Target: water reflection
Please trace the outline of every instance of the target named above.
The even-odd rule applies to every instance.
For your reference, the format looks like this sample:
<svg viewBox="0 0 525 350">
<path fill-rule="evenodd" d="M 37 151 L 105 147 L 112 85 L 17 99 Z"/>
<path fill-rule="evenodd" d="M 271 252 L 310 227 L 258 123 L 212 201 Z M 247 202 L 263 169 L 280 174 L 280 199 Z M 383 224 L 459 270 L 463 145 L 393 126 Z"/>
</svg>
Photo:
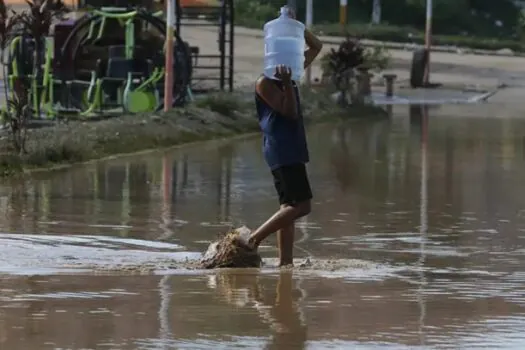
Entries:
<svg viewBox="0 0 525 350">
<path fill-rule="evenodd" d="M 213 347 L 225 340 L 231 345 L 266 346 L 270 348 L 346 347 L 380 343 L 457 348 L 470 343 L 497 349 L 501 340 L 514 344 L 524 339 L 518 335 L 524 321 L 523 272 L 525 245 L 525 197 L 521 190 L 525 171 L 523 130 L 525 120 L 513 119 L 448 117 L 434 107 L 416 106 L 393 109 L 391 120 L 344 123 L 312 128 L 309 134 L 312 163 L 308 166 L 315 196 L 313 214 L 299 223 L 296 244 L 298 258 L 337 259 L 332 268 L 338 270 L 337 261 L 357 258 L 371 263 L 367 267 L 333 275 L 323 270 L 315 276 L 285 272 L 270 277 L 261 273 L 235 274 L 222 273 L 209 277 L 174 276 L 139 279 L 116 278 L 109 284 L 116 289 L 124 285 L 138 295 L 129 305 L 145 304 L 141 311 L 153 316 L 147 322 L 155 325 L 142 332 L 130 326 L 129 334 L 101 334 L 84 346 L 96 348 L 103 341 L 139 344 L 141 348 Z M 269 173 L 261 155 L 259 137 L 231 142 L 224 141 L 92 164 L 8 184 L 0 188 L 0 230 L 7 232 L 65 235 L 84 234 L 160 240 L 181 245 L 188 251 L 203 251 L 211 237 L 233 224 L 257 225 L 275 210 L 278 205 Z M 0 307 L 0 339 L 12 339 L 13 325 L 21 319 L 43 328 L 40 318 L 49 317 L 51 301 L 42 302 L 46 284 L 2 282 L 0 300 L 24 304 L 16 312 Z M 110 279 L 85 278 L 78 290 L 93 290 L 92 282 L 105 287 L 95 292 L 104 295 Z M 53 288 L 66 293 L 76 277 L 62 277 Z M 114 320 L 106 314 L 85 322 L 103 321 L 109 329 Z M 118 313 L 132 319 L 136 314 L 119 303 Z M 271 239 L 262 251 L 267 256 L 276 256 Z M 80 312 L 84 306 L 74 302 L 59 307 Z M 49 329 L 43 332 L 48 340 L 58 336 Z M 61 249 L 57 238 L 49 243 L 50 248 Z M 4 250 L 3 259 L 8 259 L 14 248 Z M 18 249 L 17 258 L 33 250 Z M 19 300 L 7 293 L 37 301 Z M 27 339 L 39 338 L 37 334 L 28 333 Z M 110 306 L 94 302 L 92 308 Z"/>
<path fill-rule="evenodd" d="M 165 276 L 160 279 L 159 286 L 160 305 L 158 313 L 159 329 L 159 339 L 161 340 L 161 344 L 166 344 L 173 336 L 169 315 L 170 311 L 170 301 L 172 293 L 171 290 L 171 286 L 169 282 L 170 276 Z M 168 349 L 168 347 L 164 346 L 158 349 Z"/>
<path fill-rule="evenodd" d="M 424 271 L 426 257 L 425 246 L 425 242 L 427 241 L 428 227 L 428 163 L 427 159 L 428 127 L 428 106 L 422 105 L 424 106 L 420 106 L 421 116 L 421 183 L 420 214 L 420 256 L 418 260 L 419 274 L 420 278 L 417 296 L 420 314 L 419 321 L 420 345 L 425 345 L 424 325 L 426 313 L 426 305 L 424 293 L 424 289 L 427 283 L 426 277 Z M 411 122 L 414 121 L 411 115 Z"/>
<path fill-rule="evenodd" d="M 309 135 L 313 160 L 310 168 L 317 206 L 308 220 L 308 229 L 313 230 L 322 223 L 324 228 L 337 235 L 337 222 L 353 225 L 353 232 L 383 227 L 383 231 L 416 231 L 419 225 L 419 206 L 422 159 L 428 158 L 428 197 L 433 200 L 428 209 L 430 224 L 443 229 L 464 225 L 464 212 L 480 213 L 478 220 L 487 222 L 488 229 L 497 229 L 506 219 L 492 216 L 519 211 L 521 201 L 512 187 L 518 184 L 523 167 L 517 160 L 523 159 L 523 140 L 518 131 L 521 120 L 460 120 L 442 117 L 430 120 L 429 107 L 411 106 L 409 119 L 395 114 L 390 121 L 344 124 L 317 128 Z M 178 240 L 189 232 L 199 231 L 196 238 L 203 239 L 211 232 L 217 232 L 232 224 L 246 223 L 254 227 L 276 208 L 271 180 L 260 155 L 260 142 L 257 138 L 236 143 L 222 142 L 211 143 L 204 148 L 188 148 L 174 152 L 97 163 L 14 185 L 1 188 L 0 210 L 5 214 L 0 220 L 0 229 L 11 232 L 71 233 L 105 234 L 153 239 Z M 424 128 L 430 129 L 424 133 L 428 139 L 423 147 L 421 142 Z M 506 206 L 505 211 L 497 202 Z"/>
<path fill-rule="evenodd" d="M 0 296 L 0 347 L 8 349 L 41 349 L 43 344 L 51 348 L 114 349 L 161 349 L 239 347 L 279 349 L 340 348 L 372 348 L 379 346 L 391 349 L 404 349 L 408 347 L 453 349 L 464 348 L 518 349 L 523 340 L 522 331 L 525 320 L 524 309 L 508 297 L 494 296 L 482 298 L 473 295 L 451 296 L 447 285 L 460 285 L 453 281 L 435 281 L 423 292 L 427 302 L 426 319 L 422 322 L 417 297 L 418 287 L 392 278 L 381 282 L 354 282 L 350 284 L 338 279 L 319 279 L 284 271 L 271 276 L 251 271 L 242 273 L 219 272 L 211 276 L 144 276 L 140 277 L 110 276 L 50 276 L 3 278 Z M 496 291 L 500 282 L 494 279 L 483 286 L 486 291 Z"/>
<path fill-rule="evenodd" d="M 331 160 L 334 172 L 340 188 L 344 192 L 348 191 L 351 187 L 355 186 L 356 177 L 357 163 L 355 159 L 355 155 L 351 153 L 351 149 L 348 145 L 349 141 L 348 139 L 352 136 L 351 131 L 346 125 L 341 125 L 334 128 L 332 135 L 332 141 Z"/>
<path fill-rule="evenodd" d="M 218 291 L 222 299 L 236 308 L 250 307 L 254 309 L 263 323 L 267 325 L 271 332 L 270 338 L 264 349 L 302 349 L 306 346 L 308 330 L 302 306 L 307 293 L 300 287 L 302 281 L 299 277 L 294 279 L 292 271 L 284 271 L 279 274 L 274 292 L 266 290 L 261 285 L 261 276 L 253 273 L 233 273 L 229 271 L 211 276 L 207 285 Z"/>
<path fill-rule="evenodd" d="M 235 143 L 215 142 L 202 149 L 185 149 L 172 153 L 145 156 L 94 164 L 40 179 L 2 188 L 3 195 L 0 206 L 5 214 L 0 224 L 4 231 L 42 232 L 47 233 L 81 231 L 92 234 L 112 234 L 159 239 L 178 239 L 187 226 L 202 226 L 204 231 L 217 231 L 227 225 L 242 222 L 255 225 L 274 209 L 273 190 L 268 172 L 261 159 L 259 139 Z M 390 121 L 343 124 L 333 127 L 320 127 L 310 134 L 313 161 L 310 165 L 318 206 L 309 220 L 324 221 L 329 214 L 323 211 L 323 203 L 333 203 L 353 217 L 345 221 L 367 221 L 371 212 L 383 212 L 408 211 L 404 227 L 395 226 L 396 230 L 412 231 L 417 228 L 417 216 L 413 209 L 418 207 L 420 175 L 415 169 L 420 167 L 422 150 L 420 143 L 424 119 L 428 119 L 429 107 L 411 106 L 409 119 L 395 114 Z M 511 184 L 506 179 L 523 170 L 515 160 L 523 158 L 523 138 L 516 133 L 520 120 L 458 120 L 441 117 L 432 120 L 429 137 L 429 195 L 433 200 L 430 210 L 433 222 L 443 221 L 443 226 L 456 226 L 463 207 L 477 204 L 487 214 L 497 212 L 495 198 L 510 189 L 497 188 Z M 473 187 L 482 185 L 484 191 L 478 191 Z M 487 217 L 496 226 L 499 220 Z"/>
</svg>

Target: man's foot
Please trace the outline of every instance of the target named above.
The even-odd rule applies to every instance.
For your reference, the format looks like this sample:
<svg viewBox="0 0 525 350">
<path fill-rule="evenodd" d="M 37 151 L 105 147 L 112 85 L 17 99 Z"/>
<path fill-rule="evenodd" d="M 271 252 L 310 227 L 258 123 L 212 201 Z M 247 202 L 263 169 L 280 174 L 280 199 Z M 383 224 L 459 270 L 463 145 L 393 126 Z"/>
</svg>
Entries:
<svg viewBox="0 0 525 350">
<path fill-rule="evenodd" d="M 257 249 L 257 245 L 251 239 L 251 232 L 246 228 L 244 227 L 237 230 L 239 234 L 235 237 L 235 242 L 244 248 L 251 251 L 256 251 Z"/>
<path fill-rule="evenodd" d="M 255 251 L 257 250 L 257 246 L 253 243 L 252 243 L 248 240 L 246 240 L 242 237 L 236 237 L 235 240 L 236 243 L 240 246 L 247 250 L 251 251 Z"/>
<path fill-rule="evenodd" d="M 290 269 L 294 267 L 293 262 L 285 263 L 287 262 L 281 262 L 278 266 L 279 268 L 284 269 Z"/>
</svg>

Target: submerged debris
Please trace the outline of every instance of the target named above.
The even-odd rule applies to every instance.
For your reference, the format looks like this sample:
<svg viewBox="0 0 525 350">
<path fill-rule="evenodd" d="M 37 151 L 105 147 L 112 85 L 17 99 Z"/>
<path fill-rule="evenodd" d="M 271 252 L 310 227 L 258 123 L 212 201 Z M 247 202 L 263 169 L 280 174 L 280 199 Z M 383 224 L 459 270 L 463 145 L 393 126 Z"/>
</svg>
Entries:
<svg viewBox="0 0 525 350">
<path fill-rule="evenodd" d="M 262 261 L 260 256 L 257 251 L 248 247 L 243 243 L 249 235 L 251 230 L 244 226 L 233 230 L 221 235 L 220 235 L 217 241 L 211 243 L 208 248 L 201 261 L 202 267 L 207 269 L 218 268 L 237 268 L 260 267 Z"/>
</svg>

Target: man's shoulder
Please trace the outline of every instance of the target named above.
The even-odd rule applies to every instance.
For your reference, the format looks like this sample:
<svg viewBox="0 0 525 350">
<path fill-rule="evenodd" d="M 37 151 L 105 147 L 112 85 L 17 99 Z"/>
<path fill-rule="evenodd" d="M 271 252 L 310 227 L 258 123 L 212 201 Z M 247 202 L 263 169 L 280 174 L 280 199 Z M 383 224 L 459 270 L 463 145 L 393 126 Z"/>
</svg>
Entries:
<svg viewBox="0 0 525 350">
<path fill-rule="evenodd" d="M 263 75 L 262 75 L 256 80 L 255 89 L 256 93 L 262 97 L 266 97 L 268 94 L 268 89 L 270 84 L 272 84 L 272 80 L 269 78 Z"/>
<path fill-rule="evenodd" d="M 262 84 L 266 84 L 270 82 L 272 80 L 270 79 L 264 75 L 260 75 L 256 80 L 256 86 L 258 86 Z"/>
</svg>

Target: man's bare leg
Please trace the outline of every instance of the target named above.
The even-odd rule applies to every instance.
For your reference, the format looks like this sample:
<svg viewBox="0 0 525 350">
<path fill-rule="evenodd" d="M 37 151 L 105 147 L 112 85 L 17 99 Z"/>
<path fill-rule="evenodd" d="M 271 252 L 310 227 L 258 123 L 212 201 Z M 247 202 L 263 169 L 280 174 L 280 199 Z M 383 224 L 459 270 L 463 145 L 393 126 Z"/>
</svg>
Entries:
<svg viewBox="0 0 525 350">
<path fill-rule="evenodd" d="M 279 266 L 288 266 L 293 265 L 293 254 L 295 231 L 295 223 L 293 223 L 284 227 L 277 232 L 277 240 L 279 252 Z"/>
<path fill-rule="evenodd" d="M 277 244 L 279 252 L 279 266 L 293 265 L 293 252 L 295 232 L 295 220 L 294 222 L 281 228 L 277 233 Z M 281 205 L 282 209 L 288 205 Z"/>
<path fill-rule="evenodd" d="M 272 234 L 284 228 L 294 224 L 294 221 L 303 216 L 307 215 L 311 211 L 310 200 L 302 202 L 294 206 L 283 206 L 271 217 L 251 234 L 249 241 L 250 246 L 257 248 L 262 241 Z"/>
</svg>

